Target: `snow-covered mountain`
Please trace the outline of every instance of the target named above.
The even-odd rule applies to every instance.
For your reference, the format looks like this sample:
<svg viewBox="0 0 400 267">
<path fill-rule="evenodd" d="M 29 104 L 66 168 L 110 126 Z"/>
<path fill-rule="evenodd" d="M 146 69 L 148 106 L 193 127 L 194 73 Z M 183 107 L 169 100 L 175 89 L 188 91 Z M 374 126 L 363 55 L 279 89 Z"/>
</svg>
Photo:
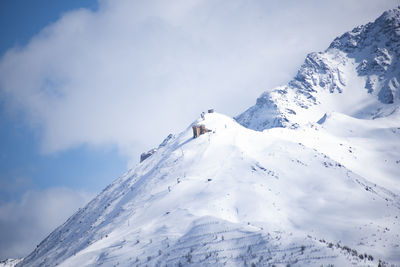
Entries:
<svg viewBox="0 0 400 267">
<path fill-rule="evenodd" d="M 257 130 L 287 126 L 296 127 L 305 123 L 318 121 L 325 113 L 338 112 L 360 119 L 373 119 L 386 116 L 394 112 L 399 108 L 400 94 L 400 9 L 396 8 L 385 12 L 374 22 L 356 28 L 335 39 L 326 51 L 317 53 L 309 53 L 295 78 L 286 85 L 265 92 L 257 100 L 256 104 L 237 117 L 238 122 L 246 127 Z"/>
<path fill-rule="evenodd" d="M 268 91 L 258 98 L 256 105 L 234 119 L 218 113 L 205 114 L 180 133 L 169 137 L 146 159 L 106 188 L 84 208 L 80 210 L 43 240 L 31 254 L 16 266 L 186 266 L 322 266 L 373 266 L 391 264 L 400 266 L 400 118 L 399 63 L 400 9 L 394 9 L 386 12 L 374 22 L 357 28 L 336 39 L 325 52 L 310 54 L 294 79 L 287 85 Z M 204 124 L 211 131 L 193 139 L 192 125 Z"/>
<path fill-rule="evenodd" d="M 191 127 L 171 139 L 154 154 L 108 187 L 83 209 L 79 211 L 41 243 L 32 254 L 25 258 L 20 266 L 54 266 L 113 265 L 130 266 L 134 265 L 169 266 L 192 263 L 196 265 L 257 265 L 288 264 L 302 266 L 309 266 L 333 263 L 340 266 L 353 264 L 377 263 L 378 258 L 400 261 L 397 254 L 400 229 L 398 221 L 400 202 L 398 194 L 370 181 L 355 173 L 345 166 L 305 144 L 318 138 L 338 147 L 337 151 L 343 158 L 359 157 L 359 150 L 352 146 L 351 140 L 345 141 L 330 135 L 320 126 L 302 130 L 275 128 L 261 133 L 243 127 L 230 118 L 214 112 L 195 122 L 204 124 L 213 131 L 193 140 Z M 380 129 L 387 122 L 380 121 L 367 130 L 360 128 L 358 133 L 370 130 L 382 131 L 393 139 L 399 138 L 399 134 L 387 132 L 387 128 Z M 341 162 L 352 162 L 348 159 Z"/>
</svg>

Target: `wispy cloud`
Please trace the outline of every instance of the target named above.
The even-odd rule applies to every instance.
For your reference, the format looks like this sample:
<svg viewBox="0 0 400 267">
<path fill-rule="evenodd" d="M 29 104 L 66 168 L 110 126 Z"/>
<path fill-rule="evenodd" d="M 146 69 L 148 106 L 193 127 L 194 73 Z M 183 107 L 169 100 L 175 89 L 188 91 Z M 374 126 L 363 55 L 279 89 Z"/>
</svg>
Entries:
<svg viewBox="0 0 400 267">
<path fill-rule="evenodd" d="M 289 1 L 285 2 L 236 0 L 230 1 L 150 1 L 100 0 L 98 12 L 83 9 L 68 13 L 33 38 L 26 47 L 13 48 L 5 54 L 0 63 L 0 92 L 10 109 L 22 111 L 25 115 L 28 123 L 41 132 L 43 150 L 50 153 L 85 144 L 96 146 L 117 145 L 123 154 L 136 156 L 141 150 L 155 145 L 170 132 L 179 131 L 197 116 L 200 111 L 210 107 L 231 115 L 236 115 L 254 102 L 257 95 L 264 89 L 286 83 L 302 62 L 307 52 L 324 49 L 335 36 L 355 26 L 372 20 L 384 10 L 395 6 L 396 1 Z"/>
<path fill-rule="evenodd" d="M 10 257 L 23 257 L 30 253 L 40 241 L 46 237 L 53 230 L 81 207 L 83 207 L 94 195 L 65 188 L 53 188 L 43 191 L 27 191 L 18 202 L 11 202 L 0 204 L 0 259 L 4 259 Z"/>
</svg>

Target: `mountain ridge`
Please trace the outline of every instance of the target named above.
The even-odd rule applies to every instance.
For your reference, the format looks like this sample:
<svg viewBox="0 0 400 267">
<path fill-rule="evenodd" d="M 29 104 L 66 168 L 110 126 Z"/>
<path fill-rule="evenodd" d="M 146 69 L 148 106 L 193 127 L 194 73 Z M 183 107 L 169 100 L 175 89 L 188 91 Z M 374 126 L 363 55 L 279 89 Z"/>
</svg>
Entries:
<svg viewBox="0 0 400 267">
<path fill-rule="evenodd" d="M 343 113 L 354 116 L 358 118 L 371 119 L 388 115 L 398 109 L 400 104 L 400 85 L 398 80 L 400 76 L 399 65 L 400 50 L 399 46 L 400 40 L 400 9 L 396 8 L 385 12 L 372 23 L 357 27 L 335 39 L 324 52 L 315 52 L 308 54 L 296 76 L 285 86 L 281 86 L 263 93 L 257 100 L 256 104 L 243 113 L 236 117 L 237 121 L 246 127 L 257 130 L 262 130 L 274 127 L 296 127 L 300 124 L 316 121 L 309 113 L 318 113 L 322 115 L 326 112 L 343 109 L 341 102 L 344 98 L 336 95 L 345 94 L 349 91 L 357 94 L 359 98 L 368 103 L 367 107 L 362 103 L 350 103 L 364 108 L 356 111 L 344 109 Z M 358 81 L 351 81 L 353 77 L 358 77 Z M 349 87 L 356 87 L 355 91 Z"/>
</svg>

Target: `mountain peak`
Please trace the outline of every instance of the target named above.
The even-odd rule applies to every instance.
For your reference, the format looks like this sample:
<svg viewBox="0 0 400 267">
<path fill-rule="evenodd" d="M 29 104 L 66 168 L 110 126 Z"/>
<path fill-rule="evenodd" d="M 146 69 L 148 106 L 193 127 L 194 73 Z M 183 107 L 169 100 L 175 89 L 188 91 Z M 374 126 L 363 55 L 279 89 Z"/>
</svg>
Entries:
<svg viewBox="0 0 400 267">
<path fill-rule="evenodd" d="M 375 22 L 377 22 L 383 24 L 390 25 L 397 28 L 400 24 L 400 6 L 396 7 L 398 8 L 391 9 L 384 12 L 381 16 L 377 18 Z"/>
<path fill-rule="evenodd" d="M 308 54 L 297 74 L 288 84 L 265 92 L 258 98 L 256 104 L 243 113 L 236 117 L 239 123 L 256 130 L 262 130 L 275 127 L 295 127 L 299 125 L 316 122 L 315 113 L 320 117 L 327 112 L 336 111 L 356 118 L 371 119 L 388 116 L 400 107 L 400 9 L 396 8 L 385 12 L 374 22 L 358 27 L 336 38 L 325 52 L 315 52 Z"/>
<path fill-rule="evenodd" d="M 360 51 L 370 46 L 383 47 L 381 46 L 392 48 L 396 51 L 397 55 L 399 55 L 398 47 L 394 44 L 398 44 L 400 37 L 400 8 L 396 8 L 384 12 L 384 13 L 373 22 L 360 26 L 356 27 L 351 31 L 345 33 L 333 41 L 329 47 L 330 48 L 336 48 L 349 53 Z"/>
<path fill-rule="evenodd" d="M 393 248 L 396 244 L 396 239 L 387 237 L 384 231 L 375 231 L 388 226 L 395 233 L 399 227 L 391 224 L 400 205 L 400 199 L 396 191 L 391 192 L 355 173 L 331 157 L 300 141 L 311 135 L 317 140 L 329 140 L 323 131 L 314 131 L 310 127 L 306 132 L 283 128 L 277 128 L 267 132 L 258 132 L 243 127 L 230 117 L 215 112 L 200 117 L 179 134 L 165 142 L 154 154 L 111 184 L 84 208 L 79 211 L 53 232 L 28 256 L 17 266 L 115 266 L 166 266 L 194 265 L 199 266 L 232 266 L 251 265 L 270 266 L 280 264 L 295 266 L 316 266 L 333 264 L 341 266 L 364 264 L 364 259 L 371 263 L 378 257 L 390 255 L 391 251 L 371 251 L 368 244 L 360 245 L 366 231 L 370 231 L 380 239 L 373 245 Z M 356 148 L 344 141 L 335 141 L 336 157 L 343 158 L 359 154 Z M 333 120 L 348 122 L 348 118 L 330 114 L 320 121 L 321 126 L 329 127 Z M 193 139 L 192 125 L 204 124 L 211 131 Z M 364 226 L 365 222 L 377 218 L 384 218 L 385 222 L 377 221 L 377 225 Z M 348 216 L 356 210 L 358 216 Z M 319 143 L 320 147 L 326 147 L 325 143 Z M 269 105 L 268 101 L 259 104 Z M 380 124 L 373 129 L 379 130 Z M 375 207 L 371 213 L 370 206 Z"/>
</svg>

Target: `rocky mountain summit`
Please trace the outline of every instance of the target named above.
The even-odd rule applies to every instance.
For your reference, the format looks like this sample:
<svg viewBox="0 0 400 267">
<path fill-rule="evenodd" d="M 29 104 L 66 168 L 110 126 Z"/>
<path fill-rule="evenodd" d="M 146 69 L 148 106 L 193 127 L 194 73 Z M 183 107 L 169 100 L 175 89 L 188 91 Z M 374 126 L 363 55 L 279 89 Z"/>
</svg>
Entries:
<svg viewBox="0 0 400 267">
<path fill-rule="evenodd" d="M 237 117 L 237 121 L 246 127 L 257 130 L 286 126 L 297 127 L 298 125 L 316 121 L 326 113 L 334 110 L 356 118 L 371 119 L 387 116 L 399 109 L 400 99 L 400 60 L 400 9 L 396 8 L 385 12 L 372 23 L 357 27 L 337 38 L 332 42 L 328 49 L 323 52 L 308 54 L 303 64 L 295 77 L 285 86 L 266 91 L 257 100 L 256 104 Z"/>
</svg>

